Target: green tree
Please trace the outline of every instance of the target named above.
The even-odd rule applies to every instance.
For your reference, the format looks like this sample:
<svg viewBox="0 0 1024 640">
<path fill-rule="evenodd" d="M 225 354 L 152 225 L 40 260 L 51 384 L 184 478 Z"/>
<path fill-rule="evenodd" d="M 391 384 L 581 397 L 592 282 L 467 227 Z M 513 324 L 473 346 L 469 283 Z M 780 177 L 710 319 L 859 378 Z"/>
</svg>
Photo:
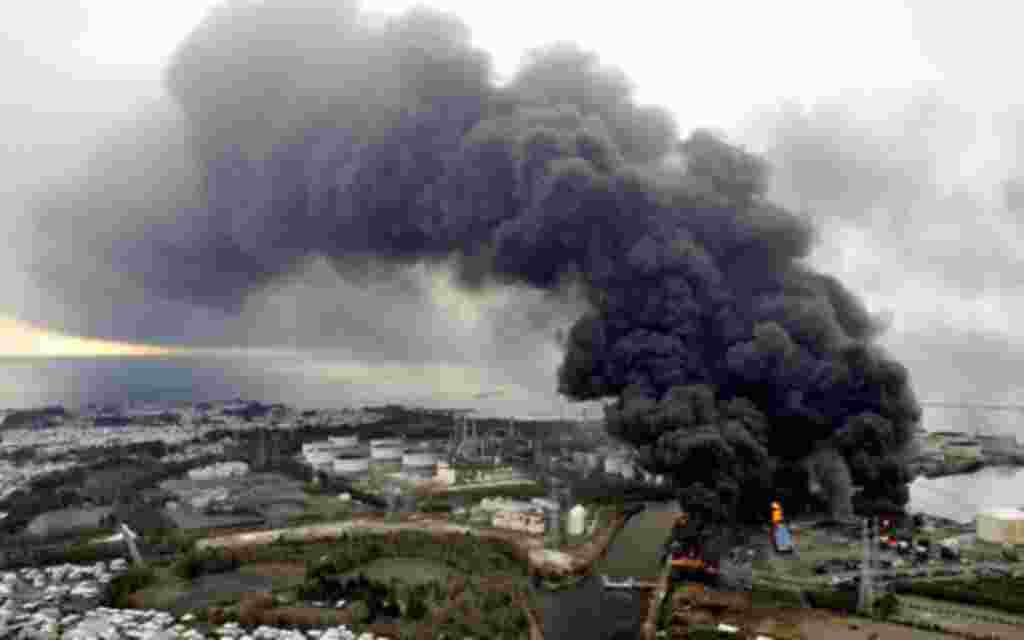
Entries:
<svg viewBox="0 0 1024 640">
<path fill-rule="evenodd" d="M 879 618 L 887 619 L 897 614 L 900 608 L 900 603 L 898 597 L 892 593 L 886 593 L 883 597 L 879 598 L 874 604 L 875 613 Z"/>
</svg>

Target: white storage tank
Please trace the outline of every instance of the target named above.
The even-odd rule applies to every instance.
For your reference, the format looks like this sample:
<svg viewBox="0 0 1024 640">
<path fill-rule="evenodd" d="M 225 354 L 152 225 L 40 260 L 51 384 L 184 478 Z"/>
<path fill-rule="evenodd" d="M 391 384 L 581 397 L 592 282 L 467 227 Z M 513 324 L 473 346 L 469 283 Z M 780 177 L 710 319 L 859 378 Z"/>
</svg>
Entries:
<svg viewBox="0 0 1024 640">
<path fill-rule="evenodd" d="M 1024 545 L 1024 511 L 1016 509 L 994 509 L 979 514 L 977 518 L 977 534 L 979 539 L 992 543 L 1001 544 Z"/>
<path fill-rule="evenodd" d="M 314 466 L 330 463 L 334 460 L 334 456 L 332 453 L 324 451 L 314 451 L 307 454 L 306 458 L 309 463 Z"/>
<path fill-rule="evenodd" d="M 382 444 L 375 446 L 371 446 L 371 456 L 373 460 L 388 461 L 401 461 L 406 449 L 403 444 Z"/>
<path fill-rule="evenodd" d="M 632 480 L 635 475 L 635 467 L 631 461 L 625 460 L 620 468 L 620 475 L 624 478 L 628 480 Z"/>
<path fill-rule="evenodd" d="M 322 471 L 328 473 L 333 471 L 333 460 L 329 460 L 325 461 L 321 461 L 310 465 L 316 471 Z"/>
<path fill-rule="evenodd" d="M 368 472 L 369 468 L 369 459 L 365 457 L 348 457 L 346 458 L 338 458 L 333 461 L 333 470 L 336 474 L 348 476 L 364 474 Z"/>
<path fill-rule="evenodd" d="M 569 535 L 576 536 L 582 535 L 585 529 L 586 509 L 581 505 L 578 504 L 569 510 L 567 525 L 567 531 Z"/>
<path fill-rule="evenodd" d="M 416 451 L 412 452 L 406 452 L 402 457 L 402 463 L 403 467 L 416 468 L 433 467 L 438 461 L 438 455 L 430 451 Z"/>
<path fill-rule="evenodd" d="M 369 441 L 371 448 L 374 448 L 380 446 L 385 447 L 403 445 L 405 441 L 401 438 L 392 437 L 388 438 L 376 438 Z"/>
<path fill-rule="evenodd" d="M 604 462 L 604 472 L 608 474 L 613 474 L 617 475 L 621 473 L 622 468 L 625 462 L 624 458 L 616 456 L 608 456 Z"/>
<path fill-rule="evenodd" d="M 332 436 L 327 439 L 333 448 L 351 448 L 355 447 L 359 444 L 357 435 L 346 435 L 344 436 Z"/>
</svg>

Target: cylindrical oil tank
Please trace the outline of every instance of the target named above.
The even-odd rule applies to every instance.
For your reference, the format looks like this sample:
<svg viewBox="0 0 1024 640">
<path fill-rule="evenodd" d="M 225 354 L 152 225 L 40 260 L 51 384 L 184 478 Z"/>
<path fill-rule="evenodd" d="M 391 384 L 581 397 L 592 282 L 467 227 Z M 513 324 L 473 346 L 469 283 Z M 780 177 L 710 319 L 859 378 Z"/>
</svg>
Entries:
<svg viewBox="0 0 1024 640">
<path fill-rule="evenodd" d="M 569 511 L 567 525 L 568 534 L 574 536 L 578 536 L 583 534 L 585 527 L 586 509 L 581 505 L 578 504 Z"/>
<path fill-rule="evenodd" d="M 410 451 L 403 454 L 402 459 L 402 464 L 403 468 L 433 468 L 438 461 L 438 456 L 435 452 L 429 451 Z"/>
<path fill-rule="evenodd" d="M 378 438 L 370 439 L 369 443 L 372 449 L 379 446 L 393 446 L 404 445 L 404 441 L 402 438 L 392 437 L 388 438 Z"/>
<path fill-rule="evenodd" d="M 377 446 L 371 446 L 371 456 L 373 460 L 388 461 L 392 460 L 401 461 L 405 450 L 404 444 L 385 444 Z"/>
<path fill-rule="evenodd" d="M 348 457 L 346 458 L 338 458 L 333 461 L 333 472 L 340 475 L 357 475 L 367 473 L 369 469 L 370 459 L 365 457 Z"/>
<path fill-rule="evenodd" d="M 345 435 L 343 436 L 330 436 L 328 439 L 332 447 L 339 448 L 350 448 L 358 446 L 359 443 L 357 435 Z"/>
<path fill-rule="evenodd" d="M 332 461 L 334 457 L 332 453 L 323 451 L 314 451 L 307 454 L 306 457 L 310 464 L 316 465 Z"/>
<path fill-rule="evenodd" d="M 623 462 L 620 468 L 619 472 L 622 477 L 628 480 L 632 480 L 635 475 L 635 467 L 629 460 Z"/>
<path fill-rule="evenodd" d="M 625 459 L 618 456 L 608 456 L 604 462 L 604 472 L 610 474 L 621 474 Z"/>
</svg>

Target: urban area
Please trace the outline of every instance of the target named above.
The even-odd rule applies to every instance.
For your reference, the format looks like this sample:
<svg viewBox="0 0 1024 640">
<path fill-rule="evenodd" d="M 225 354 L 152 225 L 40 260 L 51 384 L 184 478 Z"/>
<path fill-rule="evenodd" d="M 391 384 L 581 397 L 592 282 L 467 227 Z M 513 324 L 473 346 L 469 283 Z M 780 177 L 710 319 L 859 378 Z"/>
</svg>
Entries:
<svg viewBox="0 0 1024 640">
<path fill-rule="evenodd" d="M 569 603 L 590 597 L 628 604 L 615 619 L 623 638 L 1024 637 L 1024 513 L 1017 504 L 983 513 L 970 525 L 925 515 L 896 513 L 867 520 L 788 512 L 782 500 L 764 505 L 762 526 L 721 532 L 707 528 L 699 514 L 680 511 L 670 478 L 642 470 L 635 450 L 610 438 L 601 420 L 532 421 L 478 417 L 473 411 L 420 409 L 398 406 L 311 410 L 236 400 L 175 406 L 89 406 L 73 411 L 60 406 L 6 411 L 0 433 L 0 636 L 15 638 L 309 638 L 323 640 L 390 638 L 536 638 L 609 637 L 607 628 L 584 635 Z M 1019 465 L 1024 457 L 1015 439 L 920 430 L 915 443 L 915 473 L 932 476 L 970 471 L 986 465 Z M 590 602 L 592 624 L 603 624 L 596 602 Z"/>
</svg>

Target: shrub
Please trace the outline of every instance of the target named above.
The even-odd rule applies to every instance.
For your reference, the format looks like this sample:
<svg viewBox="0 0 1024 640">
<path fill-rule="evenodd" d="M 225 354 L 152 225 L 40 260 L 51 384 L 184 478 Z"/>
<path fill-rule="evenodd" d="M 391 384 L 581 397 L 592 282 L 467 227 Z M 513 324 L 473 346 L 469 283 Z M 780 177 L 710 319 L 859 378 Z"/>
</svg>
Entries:
<svg viewBox="0 0 1024 640">
<path fill-rule="evenodd" d="M 790 589 L 776 588 L 759 585 L 753 588 L 751 594 L 752 605 L 756 607 L 781 608 L 801 608 L 803 604 L 800 597 L 800 593 Z"/>
<path fill-rule="evenodd" d="M 420 504 L 420 511 L 427 513 L 450 513 L 452 509 L 451 505 L 446 501 L 436 500 L 430 500 Z"/>
<path fill-rule="evenodd" d="M 239 622 L 246 626 L 255 626 L 259 624 L 262 612 L 274 606 L 274 599 L 272 595 L 268 593 L 254 593 L 246 594 L 241 600 L 239 606 Z"/>
<path fill-rule="evenodd" d="M 429 610 L 425 600 L 425 595 L 417 590 L 413 590 L 406 596 L 406 608 L 405 615 L 412 620 L 420 620 L 424 618 Z"/>
<path fill-rule="evenodd" d="M 191 580 L 209 573 L 220 573 L 234 570 L 238 568 L 240 564 L 239 559 L 230 551 L 219 549 L 206 549 L 199 551 L 195 550 L 189 551 L 179 558 L 174 564 L 173 573 L 182 579 Z"/>
<path fill-rule="evenodd" d="M 899 599 L 892 593 L 887 593 L 874 603 L 875 614 L 879 617 L 885 619 L 892 617 L 898 613 L 900 606 Z"/>
<path fill-rule="evenodd" d="M 1024 578 L 980 578 L 975 580 L 966 580 L 935 582 L 917 582 L 898 585 L 897 591 L 942 600 L 997 609 L 1016 614 L 1024 614 Z"/>
<path fill-rule="evenodd" d="M 210 625 L 223 625 L 227 620 L 226 611 L 221 607 L 210 607 L 206 617 Z"/>
<path fill-rule="evenodd" d="M 353 622 L 360 623 L 366 622 L 369 618 L 371 613 L 368 605 L 362 601 L 358 601 L 349 605 L 350 614 L 352 617 Z"/>
<path fill-rule="evenodd" d="M 126 572 L 114 577 L 106 586 L 102 599 L 105 606 L 120 608 L 127 608 L 126 599 L 128 595 L 145 588 L 156 582 L 156 575 L 151 567 L 132 567 Z"/>
<path fill-rule="evenodd" d="M 829 609 L 846 613 L 851 613 L 856 612 L 857 607 L 858 595 L 856 592 L 846 591 L 839 591 L 823 589 L 806 592 L 808 599 L 813 607 L 818 608 Z"/>
</svg>

